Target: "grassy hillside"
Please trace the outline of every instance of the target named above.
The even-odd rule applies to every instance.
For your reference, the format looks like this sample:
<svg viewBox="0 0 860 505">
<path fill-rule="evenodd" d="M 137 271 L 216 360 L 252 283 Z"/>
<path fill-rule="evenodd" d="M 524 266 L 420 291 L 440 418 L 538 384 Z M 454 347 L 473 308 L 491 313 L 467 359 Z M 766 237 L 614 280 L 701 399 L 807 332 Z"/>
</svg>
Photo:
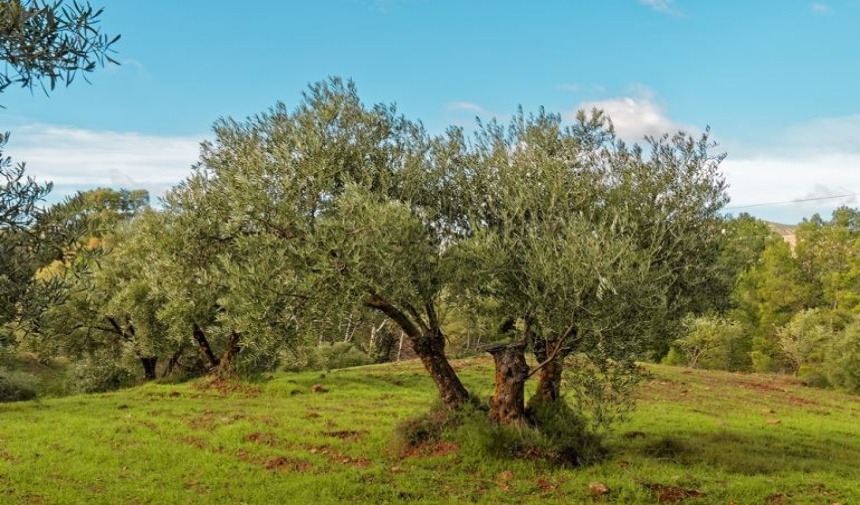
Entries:
<svg viewBox="0 0 860 505">
<path fill-rule="evenodd" d="M 425 412 L 435 396 L 433 387 L 415 362 L 329 372 L 277 376 L 258 385 L 153 384 L 115 393 L 0 405 L 0 503 L 229 503 L 436 502 L 647 503 L 685 501 L 693 503 L 856 503 L 860 498 L 860 445 L 856 421 L 860 416 L 860 398 L 803 387 L 789 378 L 699 371 L 652 366 L 653 378 L 641 386 L 639 408 L 612 438 L 613 456 L 600 464 L 585 468 L 555 468 L 540 460 L 491 460 L 474 449 L 446 441 L 406 451 L 392 439 L 393 428 L 405 419 Z M 491 363 L 483 358 L 456 362 L 469 389 L 484 395 L 490 394 Z M 608 493 L 595 492 L 593 482 L 606 486 Z"/>
</svg>

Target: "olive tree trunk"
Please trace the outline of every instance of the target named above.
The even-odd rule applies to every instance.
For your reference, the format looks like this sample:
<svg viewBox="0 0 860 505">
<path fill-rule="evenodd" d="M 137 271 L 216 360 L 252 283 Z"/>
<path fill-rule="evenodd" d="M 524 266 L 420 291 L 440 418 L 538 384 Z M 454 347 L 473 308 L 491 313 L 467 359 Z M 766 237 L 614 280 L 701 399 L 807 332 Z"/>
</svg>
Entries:
<svg viewBox="0 0 860 505">
<path fill-rule="evenodd" d="M 495 385 L 494 394 L 490 399 L 490 419 L 502 425 L 511 425 L 522 424 L 526 419 L 524 396 L 525 383 L 529 376 L 529 369 L 525 357 L 525 342 L 497 346 L 487 350 L 493 357 L 495 365 Z"/>
<path fill-rule="evenodd" d="M 371 293 L 363 303 L 368 307 L 379 311 L 386 315 L 400 327 L 406 336 L 413 350 L 434 382 L 439 392 L 441 400 L 446 407 L 453 410 L 461 408 L 468 400 L 470 396 L 445 355 L 445 339 L 431 306 L 425 306 L 429 322 L 424 322 L 414 309 L 409 310 L 415 322 L 406 313 L 379 295 Z"/>
</svg>

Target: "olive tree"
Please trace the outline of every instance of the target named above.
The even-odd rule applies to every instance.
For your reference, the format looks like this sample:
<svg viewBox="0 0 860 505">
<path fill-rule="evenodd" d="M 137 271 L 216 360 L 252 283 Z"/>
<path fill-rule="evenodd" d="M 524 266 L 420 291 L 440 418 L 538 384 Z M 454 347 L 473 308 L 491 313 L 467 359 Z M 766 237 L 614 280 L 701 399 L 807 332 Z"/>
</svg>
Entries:
<svg viewBox="0 0 860 505">
<path fill-rule="evenodd" d="M 647 149 L 616 141 L 611 125 L 599 112 L 580 113 L 574 125 L 564 127 L 559 116 L 542 112 L 530 117 L 519 113 L 506 129 L 494 122 L 482 127 L 476 140 L 479 194 L 486 195 L 472 216 L 473 238 L 462 245 L 464 254 L 472 263 L 472 280 L 461 284 L 497 300 L 512 329 L 511 338 L 490 349 L 497 366 L 495 394 L 491 401 L 491 416 L 502 424 L 520 423 L 526 419 L 523 384 L 531 375 L 540 374 L 535 403 L 558 400 L 565 357 L 586 356 L 599 374 L 610 363 L 627 363 L 626 371 L 634 371 L 633 360 L 665 344 L 660 336 L 687 311 L 695 310 L 699 298 L 704 297 L 720 247 L 718 210 L 725 204 L 724 183 L 717 169 L 721 156 L 710 155 L 707 136 L 697 140 L 684 135 L 648 139 Z M 523 357 L 526 348 L 534 352 L 538 365 L 530 368 Z"/>
</svg>

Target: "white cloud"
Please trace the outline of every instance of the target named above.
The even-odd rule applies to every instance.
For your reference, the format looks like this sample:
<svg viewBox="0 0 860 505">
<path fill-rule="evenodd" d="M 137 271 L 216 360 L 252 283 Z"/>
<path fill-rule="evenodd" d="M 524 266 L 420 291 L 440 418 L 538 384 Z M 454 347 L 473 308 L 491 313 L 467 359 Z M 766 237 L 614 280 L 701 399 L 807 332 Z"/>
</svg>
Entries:
<svg viewBox="0 0 860 505">
<path fill-rule="evenodd" d="M 589 111 L 594 108 L 601 109 L 611 118 L 618 136 L 628 142 L 641 142 L 646 135 L 659 136 L 665 133 L 673 133 L 681 129 L 691 130 L 680 125 L 669 118 L 664 109 L 654 98 L 654 93 L 645 87 L 639 86 L 633 96 L 625 96 L 593 101 L 588 101 L 580 103 L 575 110 L 566 115 L 566 119 L 572 120 L 577 110 L 584 110 Z"/>
<path fill-rule="evenodd" d="M 639 3 L 650 8 L 655 11 L 675 16 L 681 16 L 683 13 L 674 6 L 674 0 L 639 0 Z"/>
<path fill-rule="evenodd" d="M 199 144 L 203 137 L 175 137 L 148 135 L 130 132 L 95 131 L 48 125 L 15 126 L 5 153 L 17 161 L 26 162 L 26 173 L 42 181 L 53 181 L 57 187 L 66 188 L 66 194 L 73 188 L 87 189 L 96 186 L 104 186 L 148 189 L 155 197 L 190 174 L 190 167 L 198 158 Z"/>
<path fill-rule="evenodd" d="M 812 3 L 811 8 L 812 12 L 816 14 L 827 14 L 833 12 L 830 6 L 824 3 Z"/>
<path fill-rule="evenodd" d="M 729 150 L 729 158 L 722 164 L 729 183 L 732 202 L 729 206 L 732 213 L 747 211 L 770 219 L 788 222 L 796 222 L 817 212 L 825 216 L 840 205 L 856 206 L 859 198 L 852 196 L 860 192 L 860 147 L 854 139 L 860 138 L 860 115 L 817 119 L 806 124 L 789 127 L 768 145 L 755 148 L 744 147 L 736 157 Z M 773 205 L 746 206 L 768 203 Z"/>
</svg>

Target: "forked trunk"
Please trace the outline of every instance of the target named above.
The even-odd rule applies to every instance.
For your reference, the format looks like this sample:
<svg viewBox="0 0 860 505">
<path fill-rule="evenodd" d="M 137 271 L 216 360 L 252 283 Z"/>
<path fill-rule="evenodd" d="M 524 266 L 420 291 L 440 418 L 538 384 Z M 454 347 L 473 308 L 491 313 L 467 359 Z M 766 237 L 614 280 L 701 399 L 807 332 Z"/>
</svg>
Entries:
<svg viewBox="0 0 860 505">
<path fill-rule="evenodd" d="M 380 296 L 374 293 L 370 293 L 364 304 L 368 307 L 378 310 L 386 315 L 398 325 L 406 336 L 415 353 L 419 358 L 438 389 L 441 399 L 446 407 L 452 410 L 460 409 L 468 400 L 470 396 L 445 355 L 445 338 L 436 319 L 434 311 L 429 305 L 426 309 L 428 313 L 429 324 L 423 322 L 414 309 L 410 310 L 421 329 L 410 319 L 408 315 Z"/>
<path fill-rule="evenodd" d="M 494 394 L 490 399 L 490 419 L 502 425 L 513 425 L 522 424 L 526 420 L 524 400 L 524 390 L 529 371 L 525 356 L 525 342 L 503 345 L 489 349 L 488 352 L 493 356 L 495 364 L 495 385 Z"/>
</svg>

